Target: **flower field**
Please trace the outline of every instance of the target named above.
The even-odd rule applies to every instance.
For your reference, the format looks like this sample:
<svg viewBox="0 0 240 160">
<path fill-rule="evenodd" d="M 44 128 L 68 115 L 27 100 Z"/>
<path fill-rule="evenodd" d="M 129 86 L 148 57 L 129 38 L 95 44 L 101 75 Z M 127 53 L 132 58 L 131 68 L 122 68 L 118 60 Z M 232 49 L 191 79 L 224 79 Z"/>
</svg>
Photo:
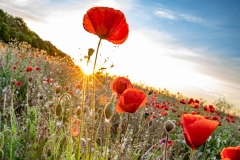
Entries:
<svg viewBox="0 0 240 160">
<path fill-rule="evenodd" d="M 210 104 L 202 99 L 198 99 L 191 97 L 185 97 L 180 93 L 172 94 L 166 89 L 161 90 L 141 84 L 134 84 L 126 77 L 108 75 L 96 70 L 99 47 L 102 40 L 107 40 L 114 44 L 123 44 L 127 38 L 129 30 L 124 15 L 121 11 L 105 7 L 93 7 L 83 17 L 83 26 L 85 30 L 96 35 L 100 38 L 96 54 L 93 74 L 84 74 L 80 67 L 73 65 L 69 59 L 50 56 L 45 51 L 33 48 L 25 42 L 14 42 L 7 44 L 0 43 L 0 118 L 0 159 L 9 160 L 37 159 L 46 160 L 60 160 L 64 159 L 71 160 L 102 160 L 106 159 L 115 160 L 190 160 L 216 160 L 220 159 L 229 160 L 240 160 L 240 119 L 239 111 L 229 107 L 225 100 L 221 99 L 214 104 Z M 94 55 L 91 51 L 86 58 L 90 59 Z"/>
</svg>

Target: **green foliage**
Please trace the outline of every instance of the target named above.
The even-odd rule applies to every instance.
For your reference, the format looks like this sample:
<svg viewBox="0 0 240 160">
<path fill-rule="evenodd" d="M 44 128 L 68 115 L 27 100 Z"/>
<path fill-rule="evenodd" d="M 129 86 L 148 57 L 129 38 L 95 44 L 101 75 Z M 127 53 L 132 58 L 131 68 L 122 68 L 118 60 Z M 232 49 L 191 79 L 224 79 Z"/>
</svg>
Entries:
<svg viewBox="0 0 240 160">
<path fill-rule="evenodd" d="M 189 160 L 190 150 L 185 141 L 180 123 L 181 118 L 179 116 L 185 111 L 189 113 L 199 111 L 201 115 L 212 117 L 217 115 L 222 123 L 214 132 L 205 144 L 197 149 L 194 156 L 197 159 L 211 159 L 210 157 L 220 158 L 219 154 L 224 147 L 239 145 L 239 130 L 238 132 L 239 117 L 236 115 L 230 119 L 235 119 L 235 123 L 224 120 L 230 116 L 223 111 L 218 116 L 216 112 L 212 113 L 204 111 L 202 103 L 197 109 L 187 104 L 183 105 L 176 100 L 184 98 L 186 101 L 189 100 L 180 94 L 174 95 L 167 90 L 156 89 L 142 84 L 134 84 L 135 87 L 145 91 L 149 103 L 132 114 L 119 114 L 110 108 L 111 114 L 106 121 L 104 107 L 110 101 L 113 108 L 116 104 L 116 99 L 112 97 L 112 92 L 109 85 L 114 78 L 107 74 L 103 74 L 98 72 L 95 76 L 96 80 L 94 91 L 95 101 L 92 101 L 93 97 L 93 77 L 84 75 L 80 68 L 58 58 L 48 56 L 46 52 L 33 48 L 27 43 L 14 42 L 8 44 L 0 43 L 0 144 L 0 158 L 5 160 L 10 159 L 16 160 L 29 159 L 69 159 L 73 160 L 84 159 L 140 159 L 151 160 L 164 158 L 164 145 L 159 142 L 168 136 L 164 127 L 166 121 L 171 120 L 176 125 L 168 135 L 173 144 L 167 148 L 167 155 L 170 160 Z M 21 86 L 16 85 L 17 81 L 21 82 Z M 29 67 L 33 69 L 30 71 L 25 70 Z M 61 110 L 61 114 L 56 113 L 57 110 Z M 40 71 L 35 68 L 40 66 Z"/>
<path fill-rule="evenodd" d="M 45 41 L 40 38 L 37 34 L 29 29 L 23 19 L 19 17 L 14 17 L 11 15 L 7 13 L 5 13 L 1 8 L 0 10 L 0 20 L 1 18 L 0 25 L 0 40 L 5 43 L 8 43 L 12 41 L 13 39 L 18 41 L 21 42 L 26 42 L 32 46 L 32 47 L 44 50 L 46 50 L 49 55 L 54 56 L 58 56 L 62 58 L 64 58 L 64 57 L 68 59 L 68 62 L 72 58 L 65 53 L 58 49 L 49 41 Z M 72 64 L 73 66 L 73 61 Z"/>
</svg>

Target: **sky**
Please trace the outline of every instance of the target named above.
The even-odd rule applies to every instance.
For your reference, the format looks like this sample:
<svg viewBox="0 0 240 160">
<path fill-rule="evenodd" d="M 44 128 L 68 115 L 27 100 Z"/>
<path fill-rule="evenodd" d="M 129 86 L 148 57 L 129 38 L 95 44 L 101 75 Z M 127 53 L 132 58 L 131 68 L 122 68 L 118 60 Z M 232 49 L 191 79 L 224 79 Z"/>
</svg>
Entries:
<svg viewBox="0 0 240 160">
<path fill-rule="evenodd" d="M 0 0 L 0 8 L 11 15 L 23 18 L 29 28 L 36 33 L 44 40 L 50 40 L 57 48 L 73 57 L 77 64 L 85 66 L 85 63 L 79 61 L 86 54 L 89 48 L 96 49 L 99 39 L 96 35 L 86 32 L 82 26 L 84 14 L 92 7 L 97 6 L 105 6 L 120 10 L 125 14 L 129 29 L 129 38 L 122 44 L 117 46 L 105 40 L 102 41 L 99 53 L 100 56 L 97 62 L 97 66 L 109 68 L 113 62 L 114 67 L 106 71 L 121 76 L 128 76 L 131 81 L 163 89 L 165 88 L 175 95 L 177 91 L 190 98 L 203 98 L 210 104 L 220 98 L 224 98 L 240 110 L 240 0 L 170 0 L 172 1 L 163 0 L 85 0 Z M 106 63 L 103 62 L 107 59 Z"/>
</svg>

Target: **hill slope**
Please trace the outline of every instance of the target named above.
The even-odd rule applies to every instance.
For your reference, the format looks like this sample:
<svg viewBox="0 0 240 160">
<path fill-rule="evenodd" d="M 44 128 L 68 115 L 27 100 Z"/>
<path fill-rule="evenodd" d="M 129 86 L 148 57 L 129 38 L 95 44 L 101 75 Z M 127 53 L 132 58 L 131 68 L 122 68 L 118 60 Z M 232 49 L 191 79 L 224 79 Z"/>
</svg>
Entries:
<svg viewBox="0 0 240 160">
<path fill-rule="evenodd" d="M 49 55 L 54 56 L 64 57 L 72 61 L 70 56 L 60 50 L 49 41 L 45 41 L 40 38 L 35 32 L 30 30 L 22 18 L 18 17 L 14 17 L 11 15 L 5 12 L 1 9 L 0 10 L 0 40 L 5 43 L 8 43 L 14 39 L 20 42 L 22 42 L 24 41 L 29 43 L 32 47 L 37 48 L 44 50 L 46 50 Z"/>
</svg>

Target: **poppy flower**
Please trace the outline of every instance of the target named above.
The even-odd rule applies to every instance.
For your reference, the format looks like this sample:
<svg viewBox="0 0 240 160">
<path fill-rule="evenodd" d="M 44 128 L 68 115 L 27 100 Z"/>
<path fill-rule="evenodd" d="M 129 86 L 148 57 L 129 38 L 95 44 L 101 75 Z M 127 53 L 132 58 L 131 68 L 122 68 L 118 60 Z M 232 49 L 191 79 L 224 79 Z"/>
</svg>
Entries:
<svg viewBox="0 0 240 160">
<path fill-rule="evenodd" d="M 29 72 L 30 72 L 34 69 L 33 68 L 29 66 L 30 67 L 27 67 L 26 71 Z"/>
<path fill-rule="evenodd" d="M 233 147 L 223 148 L 223 149 L 220 154 L 222 159 L 223 160 L 239 160 L 240 158 L 240 146 L 236 146 L 238 147 Z"/>
<path fill-rule="evenodd" d="M 122 77 L 118 77 L 120 78 L 117 78 L 111 82 L 110 86 L 111 90 L 119 96 L 120 95 L 128 88 L 133 88 L 133 85 L 131 83 L 129 79 Z"/>
<path fill-rule="evenodd" d="M 132 113 L 136 112 L 137 109 L 141 107 L 146 103 L 147 99 L 147 98 L 146 94 L 142 91 L 138 89 L 134 88 L 129 88 L 125 90 L 124 91 L 121 95 L 118 100 L 118 102 L 115 108 L 115 109 L 118 113 L 122 113 L 127 112 Z"/>
<path fill-rule="evenodd" d="M 18 81 L 14 84 L 19 87 L 22 86 L 22 82 Z"/>
<path fill-rule="evenodd" d="M 218 126 L 219 122 L 207 119 L 205 117 L 198 115 L 187 114 L 183 114 L 181 120 L 182 118 L 182 128 L 183 130 L 186 143 L 194 150 L 196 150 L 196 148 L 204 144 L 208 138 L 213 132 L 216 128 Z"/>
<path fill-rule="evenodd" d="M 77 125 L 73 125 L 71 128 L 71 135 L 74 137 L 78 136 L 79 132 L 79 127 Z"/>
<path fill-rule="evenodd" d="M 84 14 L 83 22 L 83 26 L 86 31 L 96 35 L 101 39 L 105 39 L 113 43 L 114 44 L 122 44 L 127 39 L 129 31 L 129 28 L 124 15 L 120 10 L 116 10 L 112 8 L 106 7 L 94 7 L 90 9 L 89 9 L 85 15 Z"/>
<path fill-rule="evenodd" d="M 40 69 L 40 67 L 36 67 L 36 70 L 39 71 Z"/>
<path fill-rule="evenodd" d="M 186 104 L 186 101 L 183 99 L 182 98 L 179 102 L 183 104 Z"/>
<path fill-rule="evenodd" d="M 52 81 L 48 78 L 46 78 L 46 82 L 50 83 Z"/>
<path fill-rule="evenodd" d="M 162 138 L 162 140 L 161 138 L 159 142 L 162 147 L 164 147 L 166 143 L 167 139 L 166 138 Z M 173 145 L 173 141 L 170 139 L 168 139 L 168 147 L 172 146 Z"/>
<path fill-rule="evenodd" d="M 24 55 L 20 54 L 19 53 L 18 58 L 23 58 L 23 56 Z"/>
</svg>

